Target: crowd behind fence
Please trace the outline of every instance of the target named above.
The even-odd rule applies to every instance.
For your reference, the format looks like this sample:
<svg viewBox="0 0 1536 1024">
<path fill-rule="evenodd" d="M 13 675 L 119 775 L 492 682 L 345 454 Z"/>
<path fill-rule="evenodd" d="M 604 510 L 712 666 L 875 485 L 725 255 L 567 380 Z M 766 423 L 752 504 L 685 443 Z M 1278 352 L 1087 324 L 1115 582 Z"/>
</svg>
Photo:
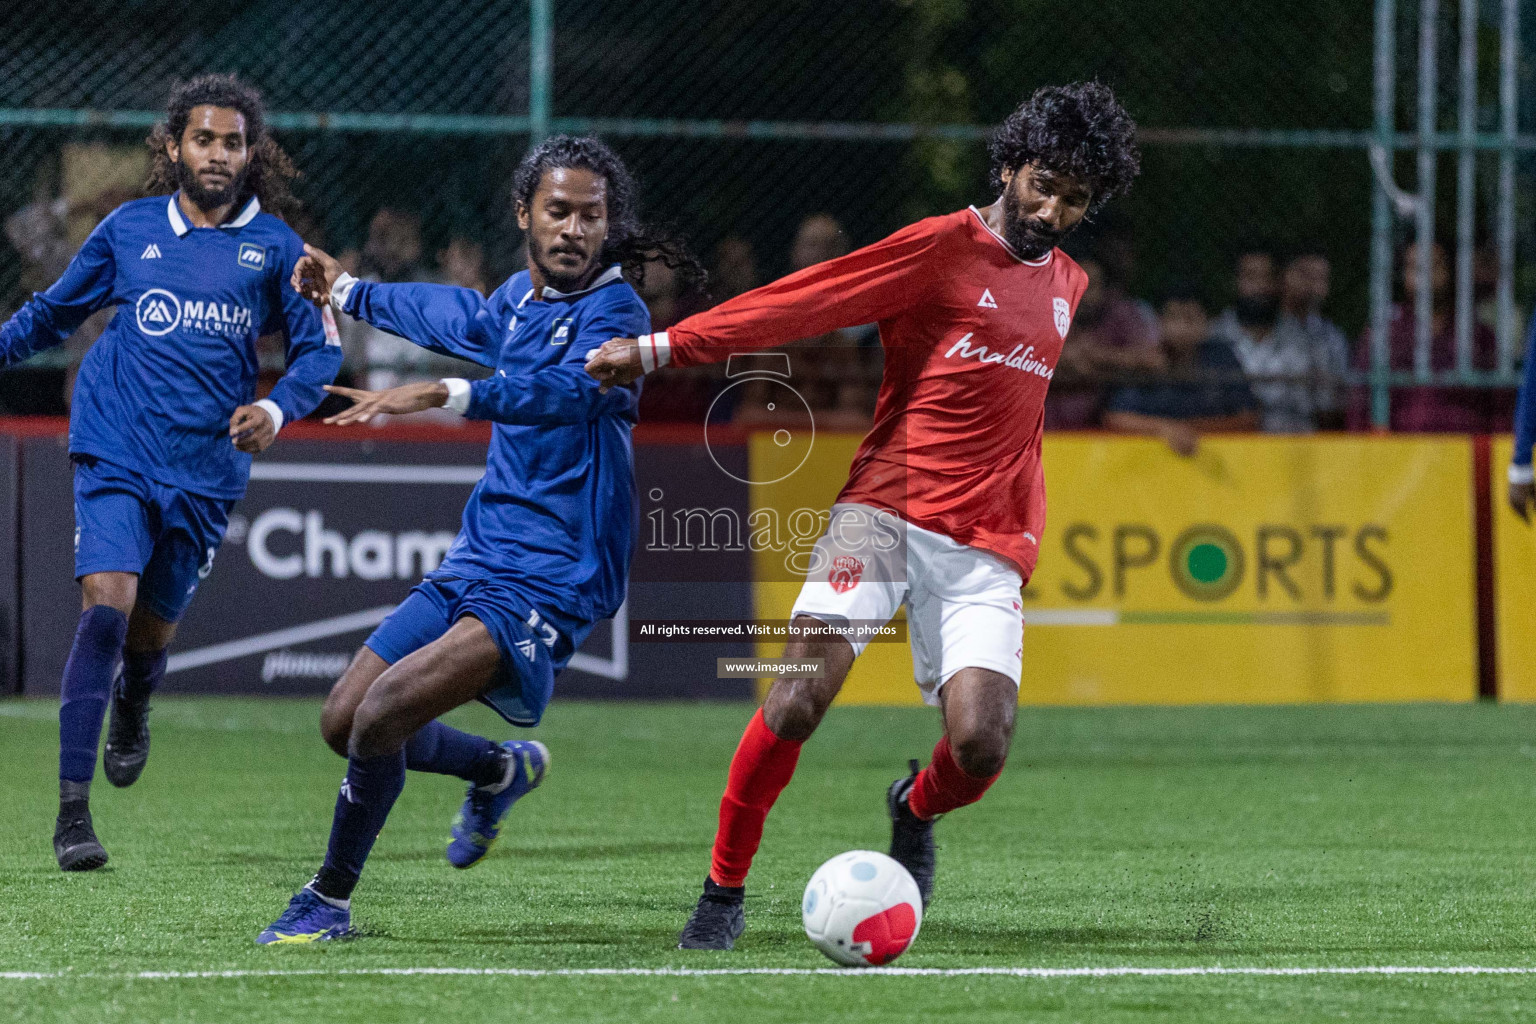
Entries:
<svg viewBox="0 0 1536 1024">
<path fill-rule="evenodd" d="M 523 259 L 508 194 L 511 170 L 531 138 L 556 130 L 595 131 L 612 141 L 643 181 L 647 217 L 673 222 L 711 266 L 708 295 L 680 294 L 666 272 L 651 273 L 642 291 L 658 328 L 784 272 L 877 239 L 911 219 L 986 200 L 984 134 L 1022 96 L 1042 83 L 1097 76 L 1112 85 L 1143 125 L 1144 173 L 1129 199 L 1077 234 L 1069 247 L 1093 279 L 1053 387 L 1049 422 L 1062 426 L 1127 425 L 1134 409 L 1227 408 L 1242 374 L 1257 426 L 1282 431 L 1367 425 L 1372 381 L 1391 381 L 1390 425 L 1399 429 L 1503 429 L 1516 368 L 1496 343 L 1501 297 L 1520 310 L 1536 293 L 1529 269 L 1500 293 L 1502 171 L 1536 150 L 1530 68 L 1508 82 L 1536 18 L 1508 33 L 1512 0 L 1387 0 L 1345 8 L 1319 0 L 1257 8 L 1198 0 L 1169 8 L 1123 0 L 1050 10 L 1027 0 L 854 0 L 833 6 L 800 0 L 676 0 L 643 7 L 611 0 L 470 0 L 447 8 L 419 0 L 380 0 L 364 13 L 338 0 L 302 4 L 73 1 L 70 12 L 14 4 L 0 15 L 8 46 L 0 57 L 0 215 L 0 312 L 52 281 L 96 219 L 136 191 L 144 172 L 143 141 L 173 77 L 235 69 L 266 91 L 276 134 L 303 171 L 301 233 L 368 277 L 494 287 Z M 866 327 L 795 346 L 793 375 L 821 425 L 867 423 L 880 370 L 880 349 Z M 749 400 L 719 404 L 722 371 L 672 371 L 651 381 L 642 411 L 652 419 L 771 420 Z M 64 412 L 71 368 L 102 326 L 96 321 L 63 349 L 0 377 L 0 412 Z M 343 324 L 348 380 L 370 387 L 445 371 L 432 357 L 361 325 Z M 1411 238 L 1428 205 L 1407 195 L 1385 223 L 1388 267 L 1372 264 L 1390 191 L 1372 172 L 1370 145 L 1382 145 L 1376 168 L 1414 181 L 1414 147 L 1430 138 L 1427 194 L 1440 196 L 1437 239 L 1472 242 L 1421 260 Z M 1517 175 L 1516 250 L 1531 252 L 1531 182 Z M 1387 289 L 1385 328 L 1370 331 L 1372 287 Z M 1470 158 L 1479 191 L 1450 194 Z M 1481 74 L 1465 85 L 1468 47 Z M 281 371 L 275 346 L 264 357 L 269 374 Z M 1229 424 L 1227 416 L 1189 415 L 1187 420 Z"/>
</svg>

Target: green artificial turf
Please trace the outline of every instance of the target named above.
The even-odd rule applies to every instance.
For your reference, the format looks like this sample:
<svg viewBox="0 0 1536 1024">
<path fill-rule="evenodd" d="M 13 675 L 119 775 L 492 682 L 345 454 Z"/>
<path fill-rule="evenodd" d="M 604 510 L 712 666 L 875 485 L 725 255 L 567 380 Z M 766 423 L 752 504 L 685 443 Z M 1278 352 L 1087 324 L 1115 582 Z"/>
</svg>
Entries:
<svg viewBox="0 0 1536 1024">
<path fill-rule="evenodd" d="M 116 792 L 97 774 L 94 819 L 113 861 L 100 873 L 60 874 L 49 846 L 55 804 L 56 704 L 0 700 L 0 972 L 71 972 L 67 978 L 0 978 L 0 1019 L 30 1021 L 656 1021 L 1287 1021 L 1528 1021 L 1536 1017 L 1536 976 L 897 977 L 858 971 L 827 976 L 497 976 L 336 974 L 384 968 L 830 968 L 800 933 L 799 894 L 817 864 L 844 849 L 885 847 L 884 789 L 910 756 L 925 755 L 938 733 L 935 713 L 923 709 L 837 708 L 803 754 L 798 775 L 773 814 L 749 888 L 748 931 L 733 954 L 684 953 L 671 948 L 701 884 L 727 762 L 750 710 L 741 705 L 556 703 L 538 733 L 554 757 L 546 785 L 517 807 L 494 853 L 473 871 L 455 872 L 441 856 L 463 786 L 452 779 L 412 774 L 353 901 L 360 939 L 322 946 L 259 948 L 252 941 L 319 864 L 343 763 L 320 743 L 315 702 L 169 698 L 156 703 L 150 767 L 134 789 Z M 1484 706 L 1024 710 L 1008 771 L 984 801 L 941 821 L 937 896 L 915 946 L 896 967 L 1536 966 L 1536 708 Z M 149 979 L 143 971 L 278 971 L 276 976 Z M 497 718 L 477 708 L 454 715 L 455 725 L 505 734 Z"/>
</svg>

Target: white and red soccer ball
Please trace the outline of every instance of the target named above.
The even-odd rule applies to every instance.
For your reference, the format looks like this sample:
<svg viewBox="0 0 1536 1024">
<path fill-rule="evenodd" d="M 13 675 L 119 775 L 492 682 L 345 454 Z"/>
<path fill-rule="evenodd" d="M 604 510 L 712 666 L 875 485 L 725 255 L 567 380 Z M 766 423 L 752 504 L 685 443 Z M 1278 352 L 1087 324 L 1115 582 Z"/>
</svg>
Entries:
<svg viewBox="0 0 1536 1024">
<path fill-rule="evenodd" d="M 811 877 L 802 900 L 803 923 L 807 936 L 827 957 L 844 966 L 878 966 L 890 963 L 912 945 L 921 923 L 922 905 L 919 889 L 909 872 L 895 860 L 878 852 L 855 850 L 828 859 Z"/>
</svg>

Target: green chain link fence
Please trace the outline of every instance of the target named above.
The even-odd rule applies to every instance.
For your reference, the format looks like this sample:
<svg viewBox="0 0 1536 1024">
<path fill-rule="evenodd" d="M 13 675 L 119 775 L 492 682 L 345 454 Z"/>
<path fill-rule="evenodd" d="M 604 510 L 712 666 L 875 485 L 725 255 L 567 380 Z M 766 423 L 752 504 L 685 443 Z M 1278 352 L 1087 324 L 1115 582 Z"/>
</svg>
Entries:
<svg viewBox="0 0 1536 1024">
<path fill-rule="evenodd" d="M 236 70 L 265 91 L 277 135 L 304 172 L 305 234 L 336 252 L 364 247 L 372 218 L 384 206 L 421 218 L 421 273 L 445 273 L 455 239 L 482 247 L 490 285 L 518 266 L 520 241 L 507 199 L 511 171 L 533 134 L 593 130 L 613 142 L 641 178 L 648 217 L 676 223 L 730 289 L 789 270 L 796 232 L 812 213 L 834 217 L 851 245 L 872 241 L 914 218 L 986 200 L 984 133 L 1037 85 L 1095 76 L 1113 86 L 1143 127 L 1144 172 L 1132 195 L 1080 234 L 1072 249 L 1099 255 L 1136 295 L 1152 298 L 1175 281 L 1197 281 L 1215 308 L 1230 300 L 1233 256 L 1245 246 L 1322 249 L 1332 260 L 1334 289 L 1325 310 L 1356 340 L 1368 322 L 1371 251 L 1374 16 L 1371 6 L 1318 0 L 1047 3 L 1042 0 L 668 0 L 648 5 L 619 0 L 372 0 L 368 3 L 205 0 L 81 0 L 7 6 L 0 14 L 0 217 L 52 208 L 74 241 L 135 182 L 137 151 L 174 78 L 211 70 Z M 1417 0 L 1396 3 L 1398 178 L 1411 181 L 1415 91 Z M 64 252 L 29 246 L 12 230 L 0 245 L 0 306 L 9 311 L 53 278 Z M 1498 126 L 1498 1 L 1479 7 L 1478 131 Z M 1478 237 L 1492 238 L 1496 147 L 1479 135 Z M 1444 50 L 1437 94 L 1443 132 L 1454 130 L 1458 99 L 1454 44 Z M 1519 177 L 1519 249 L 1532 251 L 1532 188 Z M 1453 154 L 1444 154 L 1437 210 L 1454 213 Z M 1527 70 L 1520 79 L 1523 131 L 1530 132 L 1536 89 Z M 1449 0 L 1439 16 L 1445 38 L 1455 40 L 1458 12 Z M 1526 161 L 1536 142 L 1523 133 L 1513 145 Z M 1454 239 L 1454 221 L 1442 217 L 1441 238 Z"/>
</svg>

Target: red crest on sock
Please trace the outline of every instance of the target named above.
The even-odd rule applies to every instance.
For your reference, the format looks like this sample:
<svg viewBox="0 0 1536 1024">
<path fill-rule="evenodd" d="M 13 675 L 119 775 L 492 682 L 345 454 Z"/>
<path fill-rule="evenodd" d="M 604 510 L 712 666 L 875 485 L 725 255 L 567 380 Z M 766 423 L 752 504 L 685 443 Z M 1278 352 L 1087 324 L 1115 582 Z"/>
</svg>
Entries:
<svg viewBox="0 0 1536 1024">
<path fill-rule="evenodd" d="M 828 576 L 828 582 L 837 593 L 845 593 L 857 586 L 860 581 L 864 567 L 864 560 L 850 555 L 842 555 L 833 559 L 833 566 Z"/>
</svg>

